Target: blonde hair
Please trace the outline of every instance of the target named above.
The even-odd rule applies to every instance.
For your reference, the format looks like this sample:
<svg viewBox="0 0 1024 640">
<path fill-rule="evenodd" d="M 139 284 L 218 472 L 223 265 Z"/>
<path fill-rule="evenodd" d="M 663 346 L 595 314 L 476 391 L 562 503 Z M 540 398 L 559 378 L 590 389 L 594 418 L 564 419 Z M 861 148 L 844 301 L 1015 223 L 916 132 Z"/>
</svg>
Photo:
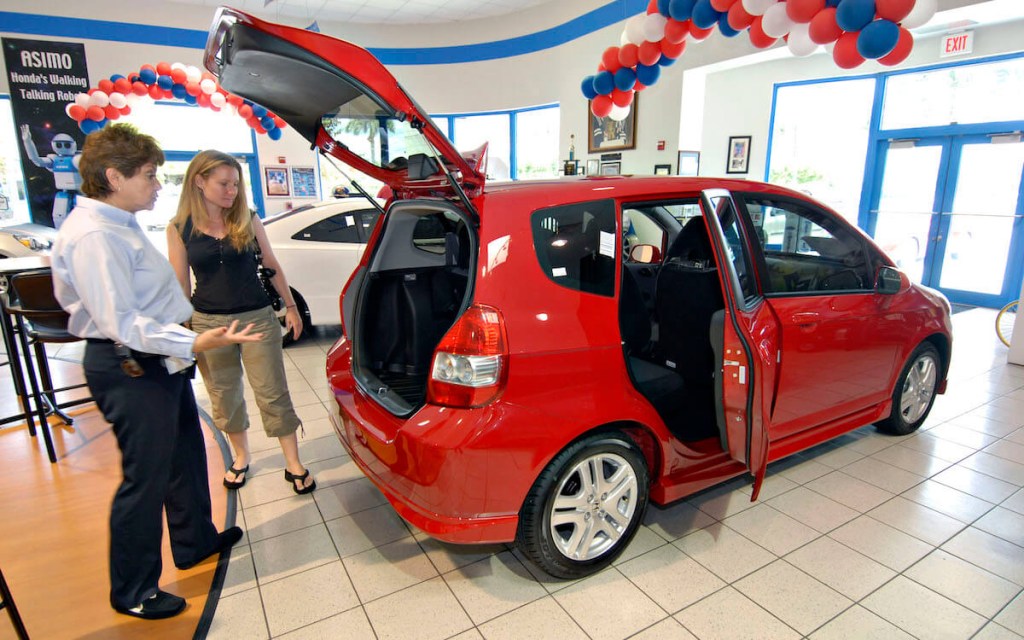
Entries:
<svg viewBox="0 0 1024 640">
<path fill-rule="evenodd" d="M 208 180 L 213 171 L 222 166 L 233 167 L 238 173 L 238 193 L 232 206 L 224 211 L 224 222 L 226 229 L 226 236 L 237 251 L 242 251 L 253 244 L 255 238 L 251 221 L 252 213 L 249 209 L 245 197 L 245 184 L 241 165 L 233 156 L 216 150 L 205 150 L 197 154 L 190 163 L 182 184 L 182 190 L 176 214 L 172 221 L 175 228 L 181 231 L 188 220 L 192 219 L 192 235 L 200 234 L 199 227 L 208 227 L 209 219 L 204 196 L 196 183 L 198 175 Z"/>
</svg>

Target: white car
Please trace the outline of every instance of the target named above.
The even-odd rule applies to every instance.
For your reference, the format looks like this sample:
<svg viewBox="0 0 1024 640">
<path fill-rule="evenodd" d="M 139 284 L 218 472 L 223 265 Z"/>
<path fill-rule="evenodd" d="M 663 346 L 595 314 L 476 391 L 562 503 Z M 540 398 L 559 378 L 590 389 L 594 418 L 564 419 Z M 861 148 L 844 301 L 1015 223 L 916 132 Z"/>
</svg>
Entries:
<svg viewBox="0 0 1024 640">
<path fill-rule="evenodd" d="M 340 324 L 339 300 L 342 288 L 359 262 L 380 213 L 373 203 L 360 196 L 327 200 L 307 205 L 264 219 L 263 223 L 275 255 L 284 269 L 304 326 Z M 292 341 L 289 333 L 283 341 L 287 345 Z"/>
<path fill-rule="evenodd" d="M 22 223 L 0 227 L 0 259 L 22 257 L 48 254 L 56 235 L 56 230 L 48 226 L 32 223 Z"/>
</svg>

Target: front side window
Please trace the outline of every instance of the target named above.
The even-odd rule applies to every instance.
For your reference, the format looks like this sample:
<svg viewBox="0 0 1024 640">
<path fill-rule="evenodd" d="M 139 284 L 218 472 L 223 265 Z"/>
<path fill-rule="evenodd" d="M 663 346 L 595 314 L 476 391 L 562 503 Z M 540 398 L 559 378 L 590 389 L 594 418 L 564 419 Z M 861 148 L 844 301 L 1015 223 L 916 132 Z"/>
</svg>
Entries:
<svg viewBox="0 0 1024 640">
<path fill-rule="evenodd" d="M 549 278 L 560 285 L 572 289 L 612 297 L 615 289 L 616 237 L 615 204 L 610 199 L 537 210 L 532 214 L 531 221 L 535 251 L 541 268 Z"/>
<path fill-rule="evenodd" d="M 366 242 L 361 227 L 363 223 L 361 219 L 361 212 L 346 212 L 331 216 L 306 227 L 291 237 L 296 240 L 339 243 L 355 243 Z"/>
<path fill-rule="evenodd" d="M 764 255 L 767 272 L 765 287 L 767 293 L 782 294 L 871 290 L 873 286 L 873 267 L 868 246 L 856 232 L 825 212 L 800 203 L 746 195 L 744 200 Z"/>
<path fill-rule="evenodd" d="M 738 289 L 738 296 L 748 303 L 758 296 L 753 270 L 749 247 L 746 241 L 746 237 L 731 198 L 723 197 L 713 197 L 711 202 L 719 221 L 721 228 L 728 260 L 731 264 L 735 279 L 734 284 Z"/>
</svg>

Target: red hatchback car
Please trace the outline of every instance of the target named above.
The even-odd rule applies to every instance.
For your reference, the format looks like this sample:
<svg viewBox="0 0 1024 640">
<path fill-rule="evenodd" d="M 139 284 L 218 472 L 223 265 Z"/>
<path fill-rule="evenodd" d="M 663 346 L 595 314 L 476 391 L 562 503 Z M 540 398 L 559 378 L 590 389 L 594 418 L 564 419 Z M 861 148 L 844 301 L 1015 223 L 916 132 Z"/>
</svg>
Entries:
<svg viewBox="0 0 1024 640">
<path fill-rule="evenodd" d="M 896 435 L 913 432 L 925 420 L 936 394 L 944 391 L 951 350 L 950 306 L 941 294 L 911 283 L 870 239 L 830 210 L 795 191 L 744 180 L 661 177 L 591 177 L 485 186 L 483 152 L 462 156 L 376 59 L 357 46 L 317 33 L 268 23 L 232 10 L 221 10 L 207 46 L 207 66 L 226 88 L 272 109 L 323 152 L 389 184 L 394 194 L 340 300 L 344 334 L 326 357 L 334 426 L 352 458 L 407 521 L 440 540 L 462 543 L 512 542 L 554 577 L 576 578 L 606 567 L 633 538 L 649 500 L 663 505 L 738 475 L 752 474 L 755 500 L 768 463 L 870 423 Z"/>
</svg>

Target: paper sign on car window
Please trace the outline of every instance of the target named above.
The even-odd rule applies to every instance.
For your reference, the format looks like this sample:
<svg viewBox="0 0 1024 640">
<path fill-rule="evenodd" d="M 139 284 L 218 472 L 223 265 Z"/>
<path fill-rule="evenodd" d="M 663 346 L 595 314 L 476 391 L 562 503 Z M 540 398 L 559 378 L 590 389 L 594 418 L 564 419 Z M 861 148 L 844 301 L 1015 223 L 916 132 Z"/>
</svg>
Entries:
<svg viewBox="0 0 1024 640">
<path fill-rule="evenodd" d="M 615 244 L 615 239 L 614 234 L 602 231 L 600 233 L 600 244 L 599 251 L 601 255 L 612 257 L 614 256 Z"/>
<path fill-rule="evenodd" d="M 346 216 L 345 218 L 346 222 L 346 226 L 354 226 L 355 222 L 353 216 Z"/>
<path fill-rule="evenodd" d="M 552 276 L 557 278 L 558 277 L 564 277 L 567 275 L 567 271 L 565 267 L 557 267 L 552 269 Z"/>
</svg>

